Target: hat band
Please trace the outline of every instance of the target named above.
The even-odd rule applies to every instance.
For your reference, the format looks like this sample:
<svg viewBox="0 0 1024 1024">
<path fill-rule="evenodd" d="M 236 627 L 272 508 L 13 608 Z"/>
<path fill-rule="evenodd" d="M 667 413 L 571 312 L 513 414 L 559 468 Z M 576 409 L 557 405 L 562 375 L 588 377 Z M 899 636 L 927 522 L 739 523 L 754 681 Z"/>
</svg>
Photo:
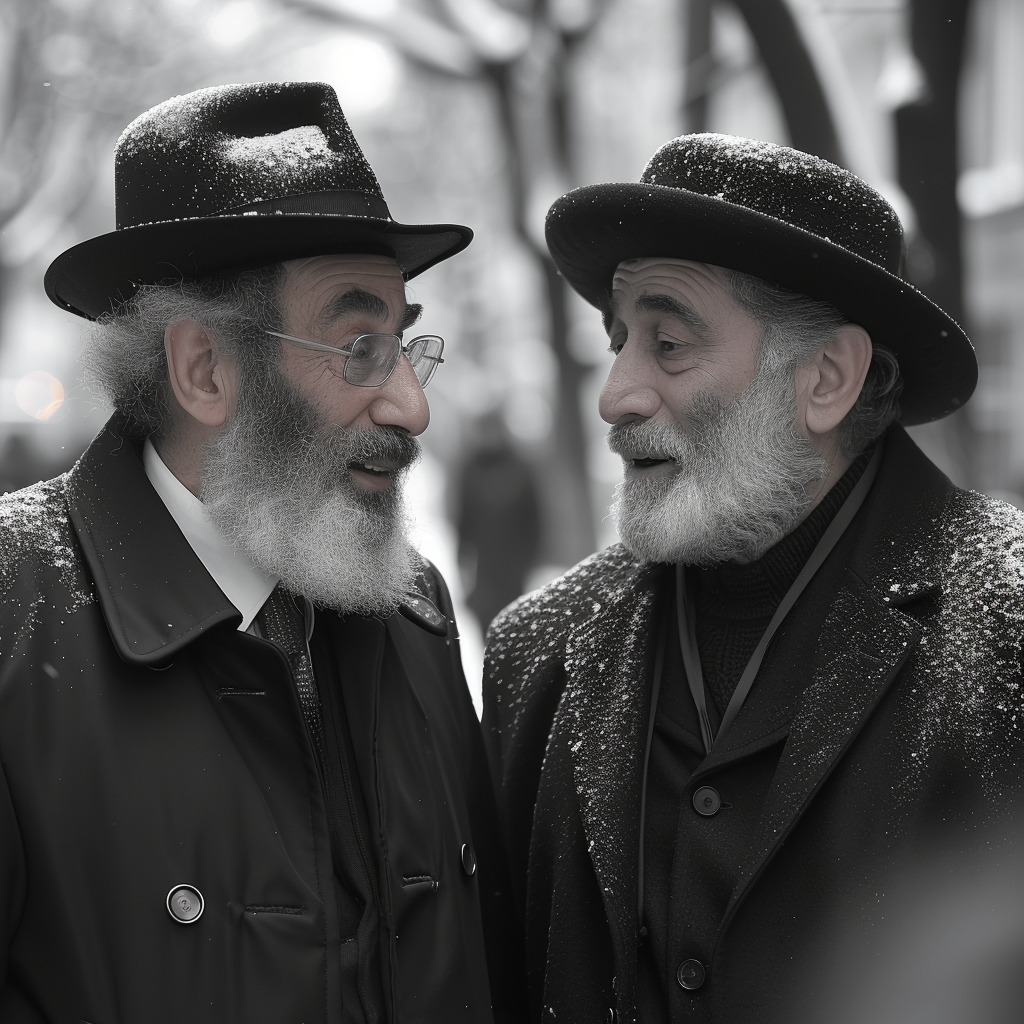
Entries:
<svg viewBox="0 0 1024 1024">
<path fill-rule="evenodd" d="M 387 205 L 383 199 L 368 193 L 352 190 L 334 190 L 284 196 L 255 202 L 222 210 L 213 216 L 244 214 L 306 214 L 311 215 L 368 217 L 389 221 L 391 217 Z"/>
</svg>

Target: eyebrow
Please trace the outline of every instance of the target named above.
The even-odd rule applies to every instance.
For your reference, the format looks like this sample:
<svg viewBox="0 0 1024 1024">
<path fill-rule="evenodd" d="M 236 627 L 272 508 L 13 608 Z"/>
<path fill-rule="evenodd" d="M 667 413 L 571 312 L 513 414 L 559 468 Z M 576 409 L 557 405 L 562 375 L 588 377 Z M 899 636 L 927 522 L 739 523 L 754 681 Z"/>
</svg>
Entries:
<svg viewBox="0 0 1024 1024">
<path fill-rule="evenodd" d="M 391 313 L 387 303 L 377 295 L 358 288 L 354 288 L 329 301 L 320 313 L 318 319 L 324 323 L 329 324 L 353 314 L 362 314 L 379 321 L 386 321 Z"/>
<path fill-rule="evenodd" d="M 359 288 L 354 288 L 328 302 L 317 318 L 326 326 L 354 314 L 361 314 L 380 322 L 386 321 L 390 315 L 390 309 L 386 301 L 375 294 Z M 422 314 L 422 305 L 415 303 L 407 303 L 404 308 L 397 333 L 401 334 L 416 323 Z"/>
<path fill-rule="evenodd" d="M 422 305 L 417 303 L 407 303 L 404 310 L 398 329 L 398 334 L 401 335 L 419 321 L 423 311 Z"/>
<path fill-rule="evenodd" d="M 635 300 L 634 308 L 637 313 L 664 313 L 681 322 L 700 338 L 706 338 L 710 330 L 710 325 L 693 309 L 668 295 L 658 293 L 641 295 Z"/>
</svg>

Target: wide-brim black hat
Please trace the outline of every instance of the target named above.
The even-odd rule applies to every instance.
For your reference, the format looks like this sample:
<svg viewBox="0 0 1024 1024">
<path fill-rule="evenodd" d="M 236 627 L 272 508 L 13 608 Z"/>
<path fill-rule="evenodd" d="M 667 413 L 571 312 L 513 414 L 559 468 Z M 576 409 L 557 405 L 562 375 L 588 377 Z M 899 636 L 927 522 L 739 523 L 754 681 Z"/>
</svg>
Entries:
<svg viewBox="0 0 1024 1024">
<path fill-rule="evenodd" d="M 668 257 L 707 263 L 749 274 L 832 305 L 897 356 L 904 382 L 900 421 L 908 425 L 939 419 L 963 405 L 975 390 L 979 371 L 973 347 L 958 323 L 902 277 L 903 230 L 896 212 L 879 193 L 849 171 L 822 159 L 785 147 L 718 134 L 697 134 L 673 139 L 658 150 L 638 183 L 599 184 L 573 190 L 553 203 L 547 218 L 546 239 L 557 266 L 576 291 L 597 308 L 608 308 L 614 271 L 621 262 L 640 257 Z"/>
<path fill-rule="evenodd" d="M 332 88 L 322 82 L 239 84 L 205 89 L 168 100 L 133 121 L 119 139 L 115 153 L 116 230 L 81 243 L 56 257 L 43 279 L 47 295 L 62 308 L 91 319 L 114 310 L 143 284 L 170 282 L 234 268 L 335 253 L 367 253 L 394 257 L 406 280 L 464 249 L 473 238 L 470 228 L 453 224 L 405 225 L 392 219 L 376 178 L 353 135 Z"/>
</svg>

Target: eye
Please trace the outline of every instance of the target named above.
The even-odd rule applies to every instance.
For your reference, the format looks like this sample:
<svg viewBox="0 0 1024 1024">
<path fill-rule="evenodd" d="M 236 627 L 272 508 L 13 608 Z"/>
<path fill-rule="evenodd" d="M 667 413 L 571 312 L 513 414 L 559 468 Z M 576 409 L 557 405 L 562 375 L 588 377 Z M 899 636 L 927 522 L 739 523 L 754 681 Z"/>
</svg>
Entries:
<svg viewBox="0 0 1024 1024">
<path fill-rule="evenodd" d="M 658 332 L 656 339 L 656 347 L 660 357 L 673 358 L 678 358 L 684 356 L 693 347 L 690 343 L 683 341 L 676 337 L 669 335 L 664 332 Z"/>
<path fill-rule="evenodd" d="M 610 343 L 607 351 L 614 356 L 618 356 L 625 344 L 627 339 L 625 334 L 618 333 L 610 337 Z"/>
</svg>

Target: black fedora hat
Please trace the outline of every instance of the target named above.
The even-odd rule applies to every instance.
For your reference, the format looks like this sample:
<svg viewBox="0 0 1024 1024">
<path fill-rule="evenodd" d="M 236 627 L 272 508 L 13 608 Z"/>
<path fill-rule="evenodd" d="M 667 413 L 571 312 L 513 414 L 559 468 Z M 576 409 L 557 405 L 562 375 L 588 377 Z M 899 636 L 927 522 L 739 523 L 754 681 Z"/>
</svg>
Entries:
<svg viewBox="0 0 1024 1024">
<path fill-rule="evenodd" d="M 115 153 L 116 230 L 76 245 L 55 258 L 44 278 L 46 293 L 58 306 L 93 320 L 132 296 L 140 284 L 180 280 L 227 269 L 332 253 L 369 253 L 394 257 L 407 279 L 462 250 L 473 239 L 470 228 L 452 224 L 406 225 L 393 221 L 378 183 L 349 126 L 332 87 L 320 82 L 238 84 L 205 89 L 167 100 L 134 120 L 119 138 Z"/>
<path fill-rule="evenodd" d="M 578 293 L 600 309 L 608 304 L 614 270 L 622 261 L 642 257 L 670 257 L 712 264 L 749 274 L 830 304 L 896 354 L 904 380 L 901 421 L 907 425 L 939 419 L 964 404 L 977 386 L 978 369 L 973 347 L 959 324 L 902 277 L 903 231 L 897 214 L 883 197 L 854 174 L 827 161 L 786 147 L 719 134 L 696 134 L 673 139 L 657 150 L 638 183 L 599 184 L 576 189 L 558 199 L 549 210 L 546 228 L 548 246 L 559 269 Z"/>
</svg>

